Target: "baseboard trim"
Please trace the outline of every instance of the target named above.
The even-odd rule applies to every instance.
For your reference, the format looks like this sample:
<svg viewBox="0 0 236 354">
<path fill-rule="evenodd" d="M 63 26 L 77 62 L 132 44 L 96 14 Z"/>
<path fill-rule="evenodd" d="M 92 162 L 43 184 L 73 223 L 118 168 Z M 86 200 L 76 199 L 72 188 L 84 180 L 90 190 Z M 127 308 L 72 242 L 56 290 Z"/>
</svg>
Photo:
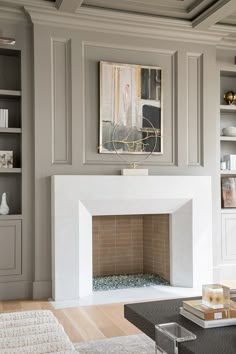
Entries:
<svg viewBox="0 0 236 354">
<path fill-rule="evenodd" d="M 6 300 L 25 299 L 31 299 L 32 297 L 32 282 L 24 281 L 20 281 L 22 282 L 10 282 L 0 283 L 0 300 Z"/>
<path fill-rule="evenodd" d="M 33 284 L 33 299 L 47 299 L 52 297 L 52 282 L 50 281 L 34 281 Z"/>
</svg>

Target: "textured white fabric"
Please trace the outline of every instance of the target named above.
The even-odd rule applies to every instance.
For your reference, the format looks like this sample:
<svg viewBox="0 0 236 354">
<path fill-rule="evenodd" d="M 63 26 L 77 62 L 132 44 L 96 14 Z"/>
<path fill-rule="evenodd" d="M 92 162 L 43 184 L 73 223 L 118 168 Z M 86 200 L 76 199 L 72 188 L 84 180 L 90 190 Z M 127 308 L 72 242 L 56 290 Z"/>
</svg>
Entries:
<svg viewBox="0 0 236 354">
<path fill-rule="evenodd" d="M 46 323 L 36 325 L 32 326 L 27 326 L 17 327 L 2 329 L 0 331 L 0 341 L 1 343 L 1 339 L 9 337 L 19 337 L 29 335 L 39 334 L 46 333 L 50 333 L 57 332 L 60 328 L 60 331 L 63 327 L 60 324 L 56 323 Z"/>
<path fill-rule="evenodd" d="M 0 316 L 0 322 L 4 321 L 21 320 L 31 318 L 50 318 L 54 320 L 54 322 L 58 322 L 57 320 L 51 311 L 47 310 L 35 310 L 31 311 L 23 311 L 7 313 L 1 313 Z"/>
<path fill-rule="evenodd" d="M 144 334 L 140 334 L 138 335 L 134 335 L 108 338 L 99 340 L 83 342 L 78 343 L 74 344 L 75 348 L 79 354 L 155 354 L 155 344 L 153 340 L 152 340 Z M 161 353 L 158 351 L 159 354 Z"/>
<path fill-rule="evenodd" d="M 31 354 L 57 353 L 66 354 L 76 353 L 73 345 L 69 339 L 63 328 L 59 323 L 51 311 L 45 310 L 39 310 L 35 311 L 26 311 L 0 314 L 0 354 L 14 354 L 18 353 Z"/>
</svg>

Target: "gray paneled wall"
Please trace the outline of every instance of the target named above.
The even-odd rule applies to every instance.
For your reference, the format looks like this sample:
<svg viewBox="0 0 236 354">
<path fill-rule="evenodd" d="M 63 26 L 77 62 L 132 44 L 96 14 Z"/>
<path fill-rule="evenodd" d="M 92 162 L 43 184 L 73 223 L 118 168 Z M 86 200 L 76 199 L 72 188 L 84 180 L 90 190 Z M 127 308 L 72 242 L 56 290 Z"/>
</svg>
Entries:
<svg viewBox="0 0 236 354">
<path fill-rule="evenodd" d="M 123 164 L 116 155 L 98 154 L 99 108 L 99 81 L 98 64 L 100 60 L 117 62 L 159 66 L 163 68 L 164 128 L 164 154 L 159 156 L 151 156 L 145 164 L 152 175 L 213 175 L 213 190 L 215 190 L 216 150 L 216 100 L 217 92 L 215 47 L 206 45 L 159 40 L 155 38 L 146 39 L 99 32 L 89 32 L 72 29 L 63 29 L 34 25 L 35 99 L 35 274 L 34 297 L 51 296 L 51 262 L 50 183 L 49 176 L 56 174 L 119 174 Z"/>
</svg>

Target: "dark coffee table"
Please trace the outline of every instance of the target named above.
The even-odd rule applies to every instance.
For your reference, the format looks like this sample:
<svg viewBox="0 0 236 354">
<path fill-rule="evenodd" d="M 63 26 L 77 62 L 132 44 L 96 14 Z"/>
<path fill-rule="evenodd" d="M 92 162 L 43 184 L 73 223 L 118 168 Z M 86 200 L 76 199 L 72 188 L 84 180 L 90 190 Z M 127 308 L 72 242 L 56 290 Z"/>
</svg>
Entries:
<svg viewBox="0 0 236 354">
<path fill-rule="evenodd" d="M 124 315 L 126 319 L 155 341 L 155 325 L 170 322 L 176 322 L 183 326 L 192 332 L 197 335 L 197 339 L 193 341 L 185 342 L 179 344 L 179 354 L 236 354 L 236 326 L 231 326 L 218 328 L 204 329 L 195 324 L 191 321 L 185 318 L 179 314 L 179 308 L 182 304 L 182 300 L 190 300 L 188 299 L 177 299 L 173 300 L 157 301 L 142 303 L 128 304 L 124 306 Z M 236 301 L 236 297 L 232 300 Z"/>
</svg>

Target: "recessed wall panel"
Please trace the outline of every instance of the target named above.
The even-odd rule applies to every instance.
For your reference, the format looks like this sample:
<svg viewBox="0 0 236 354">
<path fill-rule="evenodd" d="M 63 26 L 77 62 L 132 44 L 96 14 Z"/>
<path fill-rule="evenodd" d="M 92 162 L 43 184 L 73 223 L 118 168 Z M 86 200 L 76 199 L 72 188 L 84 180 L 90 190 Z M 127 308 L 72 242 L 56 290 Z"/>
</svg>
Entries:
<svg viewBox="0 0 236 354">
<path fill-rule="evenodd" d="M 0 276 L 17 275 L 21 274 L 21 220 L 0 220 Z"/>
<path fill-rule="evenodd" d="M 71 164 L 72 160 L 72 125 L 71 106 L 72 102 L 71 97 L 71 44 L 70 40 L 58 39 L 52 39 L 51 46 L 52 72 L 52 164 Z"/>
<path fill-rule="evenodd" d="M 226 215 L 222 215 L 222 246 L 221 244 L 222 252 L 222 257 L 223 261 L 230 261 L 230 260 L 235 262 L 236 258 L 236 251 L 235 234 L 236 224 L 235 215 L 233 214 L 224 214 Z"/>
<path fill-rule="evenodd" d="M 83 161 L 84 165 L 123 165 L 124 161 L 115 154 L 98 153 L 99 141 L 98 137 L 100 129 L 99 123 L 100 119 L 99 112 L 100 107 L 99 102 L 100 95 L 99 88 L 99 61 L 106 61 L 115 63 L 134 64 L 141 64 L 156 67 L 161 67 L 163 75 L 162 79 L 163 91 L 163 154 L 157 155 L 153 154 L 147 161 L 143 161 L 141 165 L 146 165 L 155 166 L 159 165 L 168 166 L 174 166 L 176 161 L 175 127 L 176 111 L 175 104 L 176 88 L 175 84 L 176 78 L 176 52 L 171 50 L 166 50 L 158 49 L 151 51 L 140 47 L 124 46 L 118 47 L 111 44 L 84 42 L 82 58 L 83 58 L 83 85 L 82 89 L 83 93 L 84 108 L 83 117 L 83 130 L 85 133 L 83 140 Z M 125 156 L 131 161 L 131 157 L 134 161 L 141 160 L 140 156 Z"/>
<path fill-rule="evenodd" d="M 201 54 L 192 54 L 188 53 L 187 56 L 187 95 L 186 99 L 187 107 L 187 165 L 196 166 L 203 165 L 203 99 L 203 66 L 202 64 L 203 58 Z"/>
</svg>

